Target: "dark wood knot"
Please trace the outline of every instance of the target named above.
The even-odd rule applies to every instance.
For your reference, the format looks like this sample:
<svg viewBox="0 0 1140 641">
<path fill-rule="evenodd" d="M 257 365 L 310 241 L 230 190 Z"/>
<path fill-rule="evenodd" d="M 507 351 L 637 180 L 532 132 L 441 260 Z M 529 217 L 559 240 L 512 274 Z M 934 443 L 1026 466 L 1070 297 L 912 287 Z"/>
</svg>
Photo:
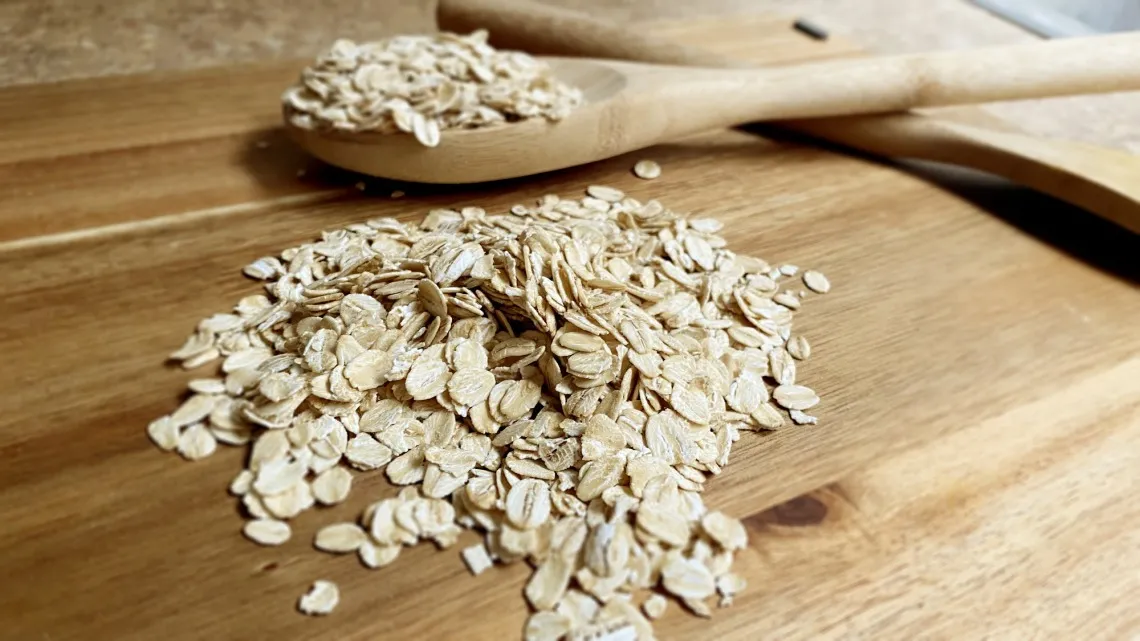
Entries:
<svg viewBox="0 0 1140 641">
<path fill-rule="evenodd" d="M 824 502 L 812 495 L 802 495 L 786 502 L 772 507 L 753 517 L 762 524 L 795 527 L 806 527 L 821 524 L 828 515 L 828 507 Z"/>
</svg>

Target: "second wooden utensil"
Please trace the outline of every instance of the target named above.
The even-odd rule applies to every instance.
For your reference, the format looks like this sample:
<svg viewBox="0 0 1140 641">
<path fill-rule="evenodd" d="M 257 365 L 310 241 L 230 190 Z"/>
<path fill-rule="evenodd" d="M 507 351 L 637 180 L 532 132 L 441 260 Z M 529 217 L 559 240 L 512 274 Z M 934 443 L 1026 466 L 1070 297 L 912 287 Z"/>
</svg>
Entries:
<svg viewBox="0 0 1140 641">
<path fill-rule="evenodd" d="M 939 119 L 904 113 L 778 122 L 779 126 L 875 155 L 926 159 L 980 169 L 1009 179 L 1087 209 L 1134 232 L 1140 232 L 1140 158 L 1120 151 L 1089 145 L 1042 139 Z M 698 49 L 643 35 L 636 30 L 600 21 L 584 14 L 521 0 L 439 0 L 438 21 L 441 29 L 463 33 L 482 27 L 490 30 L 492 42 L 500 47 L 554 55 L 580 55 L 672 64 L 738 67 L 750 65 Z"/>
</svg>

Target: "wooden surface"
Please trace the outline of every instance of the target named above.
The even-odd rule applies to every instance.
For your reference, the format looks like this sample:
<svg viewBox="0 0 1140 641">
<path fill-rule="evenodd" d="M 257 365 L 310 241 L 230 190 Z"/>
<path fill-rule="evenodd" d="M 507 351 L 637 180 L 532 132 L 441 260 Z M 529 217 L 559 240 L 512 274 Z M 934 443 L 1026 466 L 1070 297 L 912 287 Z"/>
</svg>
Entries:
<svg viewBox="0 0 1140 641">
<path fill-rule="evenodd" d="M 815 346 L 802 375 L 822 392 L 821 426 L 742 440 L 725 475 L 708 484 L 707 503 L 747 519 L 752 541 L 736 562 L 752 584 L 736 605 L 703 622 L 673 609 L 657 627 L 661 639 L 1030 638 L 1123 639 L 1140 634 L 1140 509 L 1131 494 L 1140 482 L 1140 308 L 1136 240 L 1081 212 L 970 177 L 938 174 L 955 192 L 934 186 L 929 168 L 899 169 L 738 133 L 724 133 L 541 178 L 475 188 L 439 190 L 405 185 L 405 199 L 386 199 L 392 185 L 373 182 L 364 194 L 350 188 L 357 177 L 310 165 L 278 132 L 276 98 L 295 67 L 279 66 L 0 90 L 0 116 L 12 126 L 0 143 L 0 260 L 8 305 L 0 329 L 6 395 L 0 401 L 0 639 L 36 640 L 517 638 L 524 619 L 521 566 L 468 577 L 456 552 L 416 547 L 387 569 L 368 572 L 353 559 L 320 555 L 308 545 L 319 524 L 354 516 L 364 504 L 393 492 L 383 481 L 361 477 L 348 504 L 303 515 L 286 547 L 261 550 L 241 538 L 235 505 L 223 489 L 240 466 L 237 448 L 192 465 L 153 449 L 142 430 L 148 420 L 172 409 L 189 374 L 160 367 L 199 319 L 258 289 L 238 273 L 248 261 L 366 216 L 415 214 L 443 204 L 475 203 L 492 207 L 601 182 L 728 222 L 734 249 L 824 270 L 835 289 L 806 307 L 798 322 Z M 760 62 L 829 55 L 827 45 L 802 39 L 781 21 L 739 20 L 662 26 L 660 32 Z M 339 581 L 344 601 L 333 617 L 309 620 L 293 612 L 295 600 L 316 577 Z M 662 179 L 638 182 L 627 171 L 643 155 L 663 164 Z"/>
</svg>

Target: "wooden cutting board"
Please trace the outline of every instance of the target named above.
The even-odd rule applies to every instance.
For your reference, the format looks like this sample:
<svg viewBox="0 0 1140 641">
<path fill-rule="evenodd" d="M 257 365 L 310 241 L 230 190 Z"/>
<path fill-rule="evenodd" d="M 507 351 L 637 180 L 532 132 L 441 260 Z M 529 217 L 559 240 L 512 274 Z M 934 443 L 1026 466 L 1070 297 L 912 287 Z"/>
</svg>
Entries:
<svg viewBox="0 0 1140 641">
<path fill-rule="evenodd" d="M 161 365 L 197 322 L 258 288 L 239 274 L 247 262 L 368 216 L 395 215 L 411 220 L 431 207 L 478 204 L 494 210 L 553 191 L 568 196 L 595 182 L 727 222 L 732 249 L 823 270 L 834 282 L 832 294 L 812 300 L 797 322 L 815 346 L 801 377 L 822 392 L 821 425 L 742 439 L 727 472 L 709 484 L 707 503 L 747 519 L 752 542 L 736 563 L 752 584 L 736 605 L 702 621 L 674 609 L 656 626 L 661 639 L 972 638 L 1007 629 L 1006 638 L 1085 632 L 1084 623 L 1114 618 L 1081 639 L 1137 629 L 1125 595 L 1137 593 L 1138 510 L 1131 495 L 1140 467 L 1140 297 L 1136 297 L 1137 244 L 1118 229 L 1055 203 L 971 179 L 939 178 L 960 187 L 955 193 L 900 169 L 820 150 L 727 131 L 548 176 L 464 189 L 403 186 L 406 198 L 386 197 L 397 186 L 371 180 L 363 193 L 352 187 L 360 178 L 309 162 L 278 130 L 277 97 L 299 65 L 281 64 L 10 88 L 0 91 L 0 279 L 7 302 L 0 328 L 4 393 L 0 408 L 0 638 L 21 640 L 288 639 L 514 639 L 525 621 L 522 565 L 468 576 L 455 549 L 439 552 L 427 545 L 406 551 L 395 565 L 376 571 L 313 551 L 310 538 L 321 524 L 353 518 L 365 504 L 394 493 L 378 476 L 360 477 L 348 504 L 302 515 L 285 547 L 261 549 L 241 538 L 239 513 L 224 489 L 241 464 L 242 451 L 230 448 L 193 465 L 154 449 L 142 431 L 148 420 L 172 410 L 190 375 Z M 807 40 L 778 18 L 653 25 L 662 34 L 766 64 L 853 53 L 850 44 Z M 296 598 L 318 577 L 337 581 L 343 602 L 331 617 L 310 620 L 293 612 Z M 641 157 L 656 159 L 665 171 L 656 182 L 638 181 L 628 170 Z M 1081 465 L 1036 486 L 1006 476 Z M 1022 503 L 981 504 L 980 493 L 1014 488 Z M 1045 592 L 1029 584 L 1058 574 L 1070 582 Z"/>
</svg>

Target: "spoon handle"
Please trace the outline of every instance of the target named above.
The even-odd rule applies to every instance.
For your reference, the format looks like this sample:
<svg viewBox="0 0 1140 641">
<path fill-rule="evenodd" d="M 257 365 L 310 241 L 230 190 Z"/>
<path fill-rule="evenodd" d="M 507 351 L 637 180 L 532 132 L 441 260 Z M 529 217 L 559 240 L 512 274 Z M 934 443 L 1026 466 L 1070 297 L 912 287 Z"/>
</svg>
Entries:
<svg viewBox="0 0 1140 641">
<path fill-rule="evenodd" d="M 781 103 L 782 117 L 806 117 L 894 111 L 917 108 L 1140 89 L 1140 34 L 1125 33 L 965 50 L 838 60 L 764 70 L 763 76 L 773 80 L 773 100 Z"/>
</svg>

